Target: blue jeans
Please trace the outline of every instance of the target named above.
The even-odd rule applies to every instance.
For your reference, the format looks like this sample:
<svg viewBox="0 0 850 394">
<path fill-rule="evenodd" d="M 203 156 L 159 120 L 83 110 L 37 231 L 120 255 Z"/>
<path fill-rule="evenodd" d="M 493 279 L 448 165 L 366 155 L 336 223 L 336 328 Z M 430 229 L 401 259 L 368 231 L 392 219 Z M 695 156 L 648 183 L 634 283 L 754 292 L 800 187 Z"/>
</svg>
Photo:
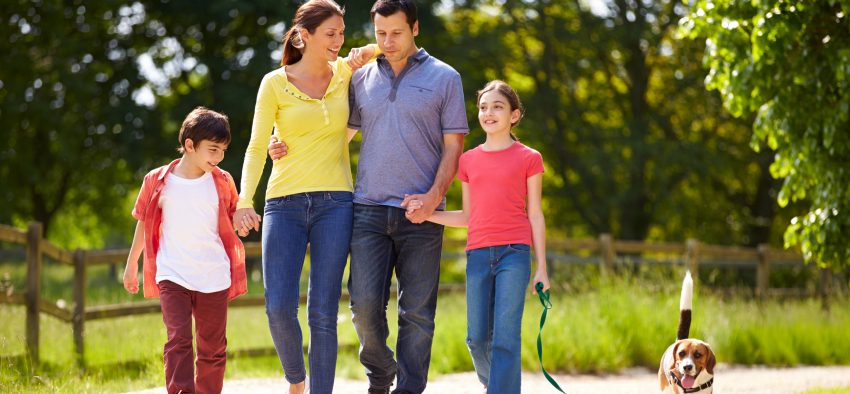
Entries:
<svg viewBox="0 0 850 394">
<path fill-rule="evenodd" d="M 405 218 L 405 210 L 393 207 L 354 204 L 354 226 L 351 243 L 351 265 L 348 285 L 351 301 L 352 319 L 360 341 L 359 356 L 372 388 L 389 388 L 398 374 L 398 389 L 420 394 L 425 389 L 430 361 L 440 268 L 443 226 L 432 223 L 413 224 Z M 398 338 L 396 346 L 398 361 L 394 360 L 393 351 L 386 345 L 389 332 L 386 314 L 390 293 L 390 283 L 394 270 L 398 284 Z"/>
<path fill-rule="evenodd" d="M 526 291 L 530 276 L 530 246 L 523 244 L 511 244 L 474 249 L 467 252 L 466 284 L 468 329 L 467 342 L 479 380 L 487 389 L 488 394 L 520 393 L 521 369 L 521 323 Z"/>
<path fill-rule="evenodd" d="M 308 241 L 310 245 L 311 262 L 307 300 L 307 313 L 310 330 L 309 364 L 310 368 L 310 386 L 313 393 L 332 393 L 338 349 L 337 328 L 337 319 L 343 272 L 345 268 L 351 235 L 352 217 L 352 192 L 310 192 L 270 199 L 265 204 L 262 236 L 263 264 L 266 309 L 272 338 L 287 380 L 291 383 L 304 382 L 306 375 L 303 353 L 302 335 L 298 317 L 300 292 L 299 283 Z"/>
</svg>

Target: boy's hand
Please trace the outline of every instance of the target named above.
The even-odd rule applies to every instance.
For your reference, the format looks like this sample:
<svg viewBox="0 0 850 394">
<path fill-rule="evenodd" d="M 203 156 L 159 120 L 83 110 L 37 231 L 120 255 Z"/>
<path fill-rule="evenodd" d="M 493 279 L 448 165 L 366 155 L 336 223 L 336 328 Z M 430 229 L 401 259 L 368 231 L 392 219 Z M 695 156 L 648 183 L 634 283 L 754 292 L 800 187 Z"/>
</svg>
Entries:
<svg viewBox="0 0 850 394">
<path fill-rule="evenodd" d="M 139 288 L 137 274 L 137 267 L 131 267 L 129 263 L 125 268 L 123 276 L 123 283 L 124 287 L 129 293 L 134 294 L 138 293 Z"/>
<path fill-rule="evenodd" d="M 288 152 L 288 148 L 286 144 L 278 139 L 276 135 L 272 135 L 269 142 L 268 151 L 269 155 L 273 161 L 275 161 L 285 156 Z"/>
</svg>

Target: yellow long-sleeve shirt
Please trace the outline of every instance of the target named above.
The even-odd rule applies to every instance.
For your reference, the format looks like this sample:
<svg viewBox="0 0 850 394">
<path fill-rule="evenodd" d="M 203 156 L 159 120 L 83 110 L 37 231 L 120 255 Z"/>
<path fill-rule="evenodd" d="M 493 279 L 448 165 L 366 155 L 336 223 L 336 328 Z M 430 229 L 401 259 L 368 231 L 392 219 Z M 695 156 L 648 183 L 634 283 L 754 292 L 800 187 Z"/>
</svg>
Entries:
<svg viewBox="0 0 850 394">
<path fill-rule="evenodd" d="M 251 136 L 244 159 L 239 199 L 237 208 L 252 208 L 255 191 L 266 162 L 268 144 L 273 128 L 278 138 L 287 144 L 287 155 L 274 162 L 266 193 L 266 199 L 313 191 L 353 191 L 353 187 L 347 142 L 347 123 L 349 115 L 348 93 L 352 70 L 343 58 L 330 63 L 334 73 L 324 97 L 320 99 L 312 99 L 288 81 L 284 67 L 268 73 L 261 82 L 256 102 Z"/>
</svg>

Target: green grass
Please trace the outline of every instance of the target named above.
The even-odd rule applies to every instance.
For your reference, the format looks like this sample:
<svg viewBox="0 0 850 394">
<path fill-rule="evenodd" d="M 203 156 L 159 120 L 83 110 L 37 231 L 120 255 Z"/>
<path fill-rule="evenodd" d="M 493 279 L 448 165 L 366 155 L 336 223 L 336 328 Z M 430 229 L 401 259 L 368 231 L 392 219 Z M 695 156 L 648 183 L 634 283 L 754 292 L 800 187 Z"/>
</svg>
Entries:
<svg viewBox="0 0 850 394">
<path fill-rule="evenodd" d="M 642 272 L 606 279 L 595 272 L 595 268 L 558 268 L 558 284 L 552 293 L 553 308 L 549 313 L 543 335 L 545 364 L 548 371 L 581 373 L 612 372 L 628 367 L 656 368 L 659 356 L 674 339 L 678 315 L 679 278 L 669 272 Z M 24 354 L 24 309 L 0 304 L 0 392 L 116 392 L 162 385 L 161 350 L 166 336 L 160 315 L 154 314 L 86 322 L 85 338 L 87 370 L 82 372 L 75 365 L 70 325 L 42 315 L 41 354 L 43 366 L 35 374 L 26 370 L 24 361 L 18 356 Z M 701 291 L 697 293 L 691 334 L 711 343 L 720 362 L 730 364 L 785 366 L 850 364 L 850 344 L 845 328 L 850 326 L 850 299 L 834 299 L 830 311 L 823 311 L 816 300 L 767 301 L 763 303 Z M 431 375 L 473 370 L 465 342 L 465 297 L 459 293 L 440 296 L 431 363 Z M 230 308 L 228 323 L 229 349 L 271 348 L 272 344 L 263 307 Z M 340 377 L 363 379 L 363 371 L 356 354 L 357 339 L 346 303 L 341 303 L 339 323 L 340 349 L 337 372 Z M 88 305 L 141 300 L 139 296 L 127 296 L 105 267 L 89 271 Z M 522 366 L 528 370 L 539 370 L 536 342 L 541 306 L 536 296 L 528 295 L 523 322 Z M 242 358 L 228 359 L 227 378 L 268 377 L 283 376 L 277 357 Z M 70 298 L 70 268 L 49 266 L 45 270 L 45 294 L 48 299 Z M 462 278 L 463 261 L 446 261 L 443 266 L 444 278 Z M 0 265 L 0 272 L 12 272 L 6 282 L 18 289 L 19 265 Z M 396 327 L 394 300 L 389 311 L 391 334 L 388 343 L 394 348 Z M 261 283 L 251 282 L 251 294 L 262 294 Z M 302 307 L 301 318 L 303 330 L 308 333 Z M 828 393 L 848 391 L 812 391 Z"/>
</svg>

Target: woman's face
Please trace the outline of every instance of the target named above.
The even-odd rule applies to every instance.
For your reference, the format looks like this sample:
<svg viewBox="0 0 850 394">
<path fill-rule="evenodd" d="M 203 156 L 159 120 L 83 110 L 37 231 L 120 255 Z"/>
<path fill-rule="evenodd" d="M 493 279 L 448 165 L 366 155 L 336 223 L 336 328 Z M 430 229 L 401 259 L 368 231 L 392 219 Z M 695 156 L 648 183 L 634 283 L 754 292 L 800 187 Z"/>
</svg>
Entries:
<svg viewBox="0 0 850 394">
<path fill-rule="evenodd" d="M 344 33 L 345 25 L 342 17 L 335 15 L 322 22 L 317 28 L 314 33 L 309 33 L 306 29 L 302 29 L 301 34 L 305 44 L 304 56 L 318 56 L 326 59 L 330 61 L 336 60 L 339 52 L 344 42 Z"/>
</svg>

